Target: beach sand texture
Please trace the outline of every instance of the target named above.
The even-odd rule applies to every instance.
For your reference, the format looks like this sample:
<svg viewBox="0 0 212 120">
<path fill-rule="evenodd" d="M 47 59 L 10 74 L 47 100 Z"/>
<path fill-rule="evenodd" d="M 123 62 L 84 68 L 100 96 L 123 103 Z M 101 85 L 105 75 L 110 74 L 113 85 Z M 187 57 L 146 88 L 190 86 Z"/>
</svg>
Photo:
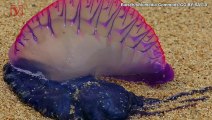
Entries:
<svg viewBox="0 0 212 120">
<path fill-rule="evenodd" d="M 178 93 L 195 89 L 199 89 L 208 86 L 212 86 L 212 38 L 211 34 L 212 30 L 212 0 L 205 0 L 203 1 L 209 5 L 206 7 L 136 7 L 144 17 L 148 24 L 152 26 L 159 38 L 162 47 L 165 53 L 167 62 L 173 66 L 175 73 L 175 78 L 172 82 L 152 88 L 142 83 L 129 83 L 129 82 L 113 80 L 113 81 L 123 86 L 128 90 L 133 92 L 137 95 L 162 99 L 164 98 Z M 26 0 L 22 1 L 24 13 L 24 15 L 16 16 L 9 16 L 11 4 L 15 4 L 18 5 L 18 0 L 1 0 L 0 3 L 0 72 L 0 120 L 43 120 L 50 119 L 44 117 L 38 112 L 37 112 L 32 108 L 20 102 L 16 95 L 12 92 L 3 80 L 3 75 L 2 68 L 4 64 L 8 62 L 8 55 L 7 55 L 9 48 L 14 41 L 21 28 L 25 23 L 29 19 L 36 13 L 53 1 L 54 0 Z M 157 120 L 161 119 L 168 120 L 212 120 L 212 97 L 203 102 L 200 101 L 196 106 L 169 112 L 159 116 L 134 116 L 130 118 L 133 120 Z M 141 0 L 150 3 L 177 3 L 202 2 L 202 0 L 178 0 L 174 2 L 171 0 Z M 176 106 L 176 103 L 165 107 L 170 108 Z M 211 91 L 203 95 L 212 96 Z M 198 95 L 190 96 L 191 97 L 198 97 Z M 185 97 L 184 99 L 190 97 Z"/>
</svg>

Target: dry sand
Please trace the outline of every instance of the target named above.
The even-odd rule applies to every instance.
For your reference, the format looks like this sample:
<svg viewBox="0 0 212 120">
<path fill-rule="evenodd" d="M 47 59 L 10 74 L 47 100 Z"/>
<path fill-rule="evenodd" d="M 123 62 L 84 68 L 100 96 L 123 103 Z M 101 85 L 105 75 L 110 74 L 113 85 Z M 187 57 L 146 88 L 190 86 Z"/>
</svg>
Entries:
<svg viewBox="0 0 212 120">
<path fill-rule="evenodd" d="M 175 73 L 175 78 L 172 82 L 153 88 L 149 87 L 142 83 L 138 84 L 120 81 L 114 81 L 123 86 L 128 90 L 133 92 L 137 95 L 142 95 L 146 97 L 163 98 L 185 91 L 202 88 L 206 86 L 212 86 L 212 40 L 211 36 L 212 28 L 212 0 L 206 0 L 203 2 L 208 3 L 208 7 L 138 7 L 140 13 L 144 16 L 146 20 L 154 29 L 160 40 L 162 47 L 165 52 L 167 62 L 173 66 Z M 47 119 L 31 108 L 22 103 L 18 99 L 2 79 L 2 67 L 8 60 L 7 52 L 9 48 L 15 39 L 20 29 L 27 20 L 36 13 L 54 0 L 24 0 L 24 16 L 8 16 L 10 7 L 10 4 L 18 3 L 17 0 L 1 0 L 0 4 L 0 71 L 0 120 L 8 119 L 9 120 L 42 120 Z M 156 120 L 160 119 L 169 120 L 183 120 L 187 119 L 198 120 L 212 120 L 212 96 L 210 99 L 204 102 L 199 102 L 196 106 L 180 110 L 169 112 L 161 116 L 153 116 L 145 117 L 133 116 L 132 119 L 137 120 L 149 119 Z M 141 0 L 147 2 L 156 2 L 165 3 L 172 2 L 172 0 Z M 187 2 L 200 2 L 204 0 L 178 0 L 174 3 Z M 211 93 L 206 93 L 205 95 L 211 96 Z M 193 98 L 197 96 L 189 96 Z"/>
</svg>

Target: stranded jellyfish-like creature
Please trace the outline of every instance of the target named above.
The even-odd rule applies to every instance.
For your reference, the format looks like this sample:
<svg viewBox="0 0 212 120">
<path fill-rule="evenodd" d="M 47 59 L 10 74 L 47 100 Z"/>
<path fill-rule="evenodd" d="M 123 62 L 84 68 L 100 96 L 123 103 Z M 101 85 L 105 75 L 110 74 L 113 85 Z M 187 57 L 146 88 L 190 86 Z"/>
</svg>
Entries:
<svg viewBox="0 0 212 120">
<path fill-rule="evenodd" d="M 131 114 L 150 115 L 165 112 L 146 112 L 147 106 L 176 99 L 181 96 L 173 96 L 165 100 L 161 100 L 139 96 L 127 91 L 122 87 L 113 83 L 96 79 L 100 76 L 110 76 L 130 81 L 142 81 L 150 85 L 162 84 L 173 79 L 174 75 L 172 68 L 166 63 L 164 55 L 159 43 L 158 38 L 151 27 L 147 24 L 142 16 L 134 8 L 121 6 L 121 0 L 58 0 L 53 3 L 38 13 L 27 22 L 21 30 L 14 43 L 11 47 L 9 53 L 9 62 L 4 67 L 4 79 L 23 102 L 28 104 L 44 115 L 52 118 L 64 120 L 69 119 L 102 120 L 120 120 L 127 119 Z M 204 88 L 205 91 L 211 88 Z"/>
</svg>

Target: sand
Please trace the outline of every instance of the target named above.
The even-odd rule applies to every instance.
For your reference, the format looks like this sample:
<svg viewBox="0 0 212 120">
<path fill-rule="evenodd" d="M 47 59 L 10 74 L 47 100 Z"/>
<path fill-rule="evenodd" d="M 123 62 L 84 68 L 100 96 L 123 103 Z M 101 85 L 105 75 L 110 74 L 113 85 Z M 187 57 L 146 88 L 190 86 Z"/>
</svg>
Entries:
<svg viewBox="0 0 212 120">
<path fill-rule="evenodd" d="M 206 7 L 136 7 L 144 17 L 149 25 L 153 27 L 160 40 L 161 45 L 165 53 L 167 62 L 173 66 L 175 73 L 175 78 L 172 82 L 152 88 L 142 83 L 132 83 L 114 80 L 114 82 L 123 86 L 128 90 L 133 92 L 137 95 L 142 95 L 146 97 L 152 97 L 160 99 L 185 91 L 202 88 L 208 86 L 212 86 L 212 41 L 211 37 L 212 27 L 212 1 L 210 0 L 203 1 L 209 5 Z M 2 70 L 3 65 L 9 60 L 7 54 L 9 48 L 14 41 L 20 29 L 26 21 L 32 17 L 36 13 L 54 0 L 27 0 L 23 1 L 24 5 L 24 15 L 16 16 L 8 16 L 11 4 L 17 4 L 19 0 L 9 0 L 11 1 L 1 0 L 0 5 L 0 71 L 0 120 L 43 120 L 47 119 L 30 107 L 20 102 L 14 93 L 10 91 L 9 87 L 7 85 L 3 80 L 2 75 L 3 75 Z M 131 120 L 145 120 L 149 119 L 154 120 L 162 119 L 167 120 L 183 120 L 187 119 L 198 120 L 212 120 L 212 97 L 207 100 L 208 101 L 198 102 L 197 106 L 165 113 L 164 115 L 156 116 L 133 116 Z M 167 3 L 171 2 L 173 3 L 190 2 L 200 2 L 203 0 L 178 0 L 174 2 L 171 0 L 141 0 L 149 3 L 154 2 Z M 172 105 L 168 105 L 167 109 L 176 104 L 172 102 Z M 204 94 L 205 95 L 212 96 L 211 92 Z M 199 97 L 195 95 L 189 97 Z"/>
</svg>

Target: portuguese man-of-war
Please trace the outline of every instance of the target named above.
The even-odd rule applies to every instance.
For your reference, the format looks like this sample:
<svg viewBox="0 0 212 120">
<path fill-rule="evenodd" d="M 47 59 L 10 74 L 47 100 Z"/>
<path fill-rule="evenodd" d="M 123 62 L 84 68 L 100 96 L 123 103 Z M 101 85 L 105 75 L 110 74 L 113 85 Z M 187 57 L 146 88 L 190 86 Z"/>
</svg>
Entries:
<svg viewBox="0 0 212 120">
<path fill-rule="evenodd" d="M 4 79 L 23 102 L 31 106 L 44 115 L 56 119 L 67 120 L 71 119 L 98 120 L 122 120 L 126 119 L 131 115 L 137 114 L 144 115 L 152 115 L 164 113 L 173 110 L 195 105 L 196 103 L 181 106 L 163 111 L 148 112 L 148 109 L 161 104 L 176 100 L 180 97 L 187 95 L 192 95 L 196 93 L 204 93 L 212 89 L 210 86 L 199 90 L 194 90 L 190 92 L 184 92 L 163 100 L 152 98 L 146 98 L 142 96 L 137 96 L 133 93 L 127 91 L 122 87 L 114 83 L 97 79 L 102 76 L 107 76 L 132 81 L 144 82 L 152 86 L 158 84 L 162 84 L 167 82 L 173 80 L 174 73 L 170 65 L 166 63 L 164 53 L 160 46 L 158 39 L 153 29 L 146 23 L 144 18 L 134 8 L 121 6 L 121 0 L 57 0 L 31 18 L 23 27 L 9 51 L 9 62 L 4 67 Z M 188 99 L 180 102 L 193 102 L 207 100 L 208 96 L 202 96 L 204 97 Z"/>
</svg>

